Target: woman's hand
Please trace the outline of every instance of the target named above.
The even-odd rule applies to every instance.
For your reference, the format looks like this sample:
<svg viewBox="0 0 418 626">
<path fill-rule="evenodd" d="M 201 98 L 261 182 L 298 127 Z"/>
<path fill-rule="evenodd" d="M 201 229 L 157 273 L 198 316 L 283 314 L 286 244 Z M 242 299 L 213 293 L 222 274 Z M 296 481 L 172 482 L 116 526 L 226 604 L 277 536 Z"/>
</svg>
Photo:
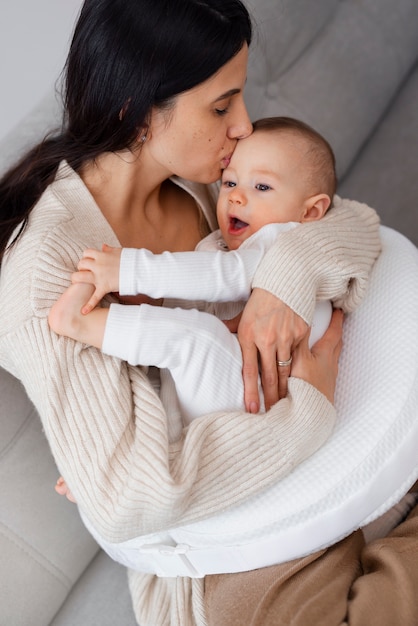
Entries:
<svg viewBox="0 0 418 626">
<path fill-rule="evenodd" d="M 327 397 L 327 398 L 333 405 L 338 369 L 338 363 L 342 347 L 342 334 L 344 315 L 341 310 L 334 310 L 329 327 L 321 339 L 317 341 L 310 350 L 308 346 L 308 335 L 303 339 L 295 349 L 293 353 L 292 370 L 292 376 L 300 378 L 311 384 Z"/>
<path fill-rule="evenodd" d="M 242 351 L 243 361 L 244 399 L 247 412 L 256 413 L 259 409 L 258 381 L 259 367 L 258 355 L 261 362 L 261 380 L 266 410 L 287 394 L 287 382 L 291 369 L 291 365 L 278 367 L 277 361 L 287 361 L 303 338 L 308 336 L 309 328 L 305 321 L 284 303 L 272 294 L 264 290 L 255 287 L 244 309 L 238 329 L 238 337 Z"/>
</svg>

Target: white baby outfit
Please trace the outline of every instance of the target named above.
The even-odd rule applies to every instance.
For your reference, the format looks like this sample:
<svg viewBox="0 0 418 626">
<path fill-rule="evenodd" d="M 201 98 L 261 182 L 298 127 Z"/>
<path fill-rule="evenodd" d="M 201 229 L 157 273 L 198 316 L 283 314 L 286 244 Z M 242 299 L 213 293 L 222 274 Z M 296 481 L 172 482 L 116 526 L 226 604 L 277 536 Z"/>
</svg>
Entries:
<svg viewBox="0 0 418 626">
<path fill-rule="evenodd" d="M 217 411 L 244 409 L 244 397 L 241 350 L 236 336 L 220 320 L 230 319 L 241 311 L 251 292 L 251 283 L 257 267 L 267 251 L 276 241 L 280 233 L 298 226 L 296 223 L 266 225 L 241 244 L 237 250 L 229 251 L 219 230 L 212 233 L 200 242 L 196 249 L 200 254 L 186 252 L 155 255 L 144 249 L 123 249 L 120 270 L 120 294 L 125 295 L 146 294 L 153 298 L 165 297 L 164 308 L 145 304 L 138 306 L 111 304 L 102 349 L 104 353 L 121 358 L 133 365 L 150 365 L 169 370 L 161 372 L 161 399 L 167 398 L 172 410 L 174 389 L 169 392 L 174 379 L 181 414 L 186 423 L 199 416 Z M 317 302 L 311 331 L 310 346 L 319 339 L 329 325 L 332 309 L 329 301 Z"/>
</svg>

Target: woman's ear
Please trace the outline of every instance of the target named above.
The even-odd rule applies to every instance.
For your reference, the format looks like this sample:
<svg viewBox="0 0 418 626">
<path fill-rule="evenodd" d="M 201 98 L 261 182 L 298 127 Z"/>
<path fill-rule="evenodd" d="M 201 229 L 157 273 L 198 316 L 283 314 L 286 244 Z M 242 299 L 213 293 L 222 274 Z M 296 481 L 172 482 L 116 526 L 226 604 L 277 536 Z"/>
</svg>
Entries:
<svg viewBox="0 0 418 626">
<path fill-rule="evenodd" d="M 145 143 L 150 137 L 149 126 L 147 125 L 145 125 L 141 130 L 138 137 L 138 142 L 141 144 Z"/>
<path fill-rule="evenodd" d="M 301 221 L 302 223 L 311 221 L 315 221 L 321 219 L 325 214 L 331 203 L 330 197 L 326 194 L 317 194 L 319 195 L 312 196 L 306 201 L 305 206 L 304 212 Z"/>
</svg>

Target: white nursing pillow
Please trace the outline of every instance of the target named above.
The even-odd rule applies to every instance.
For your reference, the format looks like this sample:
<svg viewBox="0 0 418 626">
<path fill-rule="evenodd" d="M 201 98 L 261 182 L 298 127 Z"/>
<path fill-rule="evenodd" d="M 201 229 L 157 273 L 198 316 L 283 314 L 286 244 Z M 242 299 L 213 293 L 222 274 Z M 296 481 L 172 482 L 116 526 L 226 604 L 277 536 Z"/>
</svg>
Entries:
<svg viewBox="0 0 418 626">
<path fill-rule="evenodd" d="M 106 544 L 92 531 L 102 546 L 114 558 L 133 568 L 166 576 L 182 575 L 196 577 L 211 573 L 244 571 L 294 559 L 334 543 L 382 514 L 400 499 L 418 478 L 418 250 L 409 240 L 389 228 L 381 227 L 383 251 L 375 266 L 366 298 L 359 309 L 348 317 L 344 326 L 344 345 L 336 394 L 337 424 L 328 442 L 317 452 L 276 485 L 241 505 L 215 517 L 161 534 L 140 538 L 116 545 Z"/>
</svg>

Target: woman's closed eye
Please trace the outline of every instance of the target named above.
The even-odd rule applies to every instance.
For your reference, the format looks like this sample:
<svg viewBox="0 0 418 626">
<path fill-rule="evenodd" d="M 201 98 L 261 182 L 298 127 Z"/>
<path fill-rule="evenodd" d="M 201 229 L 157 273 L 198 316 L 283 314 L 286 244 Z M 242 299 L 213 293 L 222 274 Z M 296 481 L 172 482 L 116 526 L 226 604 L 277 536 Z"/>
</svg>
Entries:
<svg viewBox="0 0 418 626">
<path fill-rule="evenodd" d="M 218 104 L 215 108 L 215 114 L 219 116 L 221 116 L 225 115 L 229 112 L 231 104 L 231 98 L 226 97 L 226 98 L 219 99 L 217 103 Z"/>
<path fill-rule="evenodd" d="M 216 114 L 220 116 L 226 115 L 228 112 L 228 107 L 227 107 L 220 109 L 216 108 L 215 111 Z"/>
</svg>

